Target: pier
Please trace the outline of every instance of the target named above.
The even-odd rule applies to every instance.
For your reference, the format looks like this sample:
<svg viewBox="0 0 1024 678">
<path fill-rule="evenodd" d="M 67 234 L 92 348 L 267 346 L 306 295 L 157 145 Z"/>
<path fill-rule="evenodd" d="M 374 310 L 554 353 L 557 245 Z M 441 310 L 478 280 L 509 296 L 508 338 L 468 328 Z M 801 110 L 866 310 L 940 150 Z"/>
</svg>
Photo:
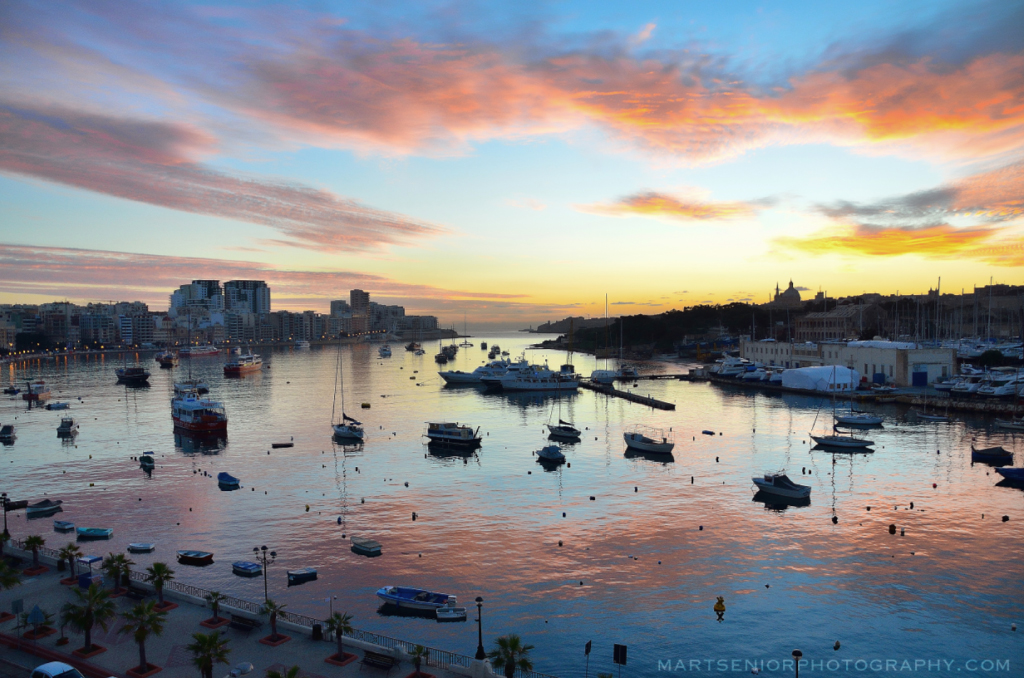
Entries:
<svg viewBox="0 0 1024 678">
<path fill-rule="evenodd" d="M 666 410 L 675 410 L 675 404 L 646 396 L 641 396 L 625 391 L 619 390 L 609 385 L 607 386 L 586 381 L 580 381 L 580 386 L 589 390 L 611 396 L 620 398 L 657 409 Z"/>
</svg>

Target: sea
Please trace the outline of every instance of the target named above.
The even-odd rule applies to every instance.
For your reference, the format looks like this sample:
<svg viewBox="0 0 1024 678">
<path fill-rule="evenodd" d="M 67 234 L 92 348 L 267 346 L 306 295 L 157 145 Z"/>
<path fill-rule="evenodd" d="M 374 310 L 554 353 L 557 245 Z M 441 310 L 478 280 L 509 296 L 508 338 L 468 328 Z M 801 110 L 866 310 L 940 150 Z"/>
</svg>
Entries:
<svg viewBox="0 0 1024 678">
<path fill-rule="evenodd" d="M 132 541 L 156 542 L 155 553 L 130 556 L 139 567 L 167 561 L 181 582 L 261 602 L 265 581 L 233 576 L 230 565 L 264 546 L 278 554 L 268 569 L 269 596 L 291 611 L 325 619 L 330 610 L 348 612 L 357 628 L 471 656 L 478 646 L 475 598 L 482 598 L 482 635 L 488 651 L 498 636 L 515 633 L 530 645 L 534 671 L 556 676 L 756 673 L 790 675 L 792 651 L 802 651 L 804 675 L 886 675 L 896 672 L 1021 674 L 1024 648 L 1024 490 L 1006 484 L 988 465 L 971 462 L 971 446 L 1004 445 L 1024 463 L 1024 440 L 994 429 L 991 420 L 953 414 L 953 423 L 922 423 L 903 405 L 864 405 L 885 417 L 872 453 L 836 453 L 814 448 L 807 435 L 830 427 L 833 401 L 810 395 L 776 394 L 674 379 L 620 382 L 619 388 L 676 404 L 668 412 L 582 389 L 574 393 L 505 393 L 444 385 L 433 358 L 439 344 L 429 341 L 420 357 L 395 343 L 392 358 L 380 358 L 376 343 L 262 349 L 264 370 L 241 378 L 223 377 L 224 355 L 183 360 L 176 369 L 161 370 L 150 353 L 82 356 L 12 363 L 0 371 L 3 385 L 43 378 L 68 411 L 31 408 L 18 396 L 0 397 L 0 423 L 16 425 L 17 442 L 0 448 L 0 487 L 15 499 L 62 499 L 64 512 L 54 517 L 85 527 L 113 527 L 113 539 L 80 544 L 89 555 L 121 552 Z M 169 414 L 174 382 L 190 375 L 206 381 L 229 415 L 227 436 L 211 440 L 176 434 Z M 444 369 L 471 371 L 488 359 L 482 341 L 555 368 L 569 359 L 584 376 L 606 364 L 590 356 L 529 347 L 545 336 L 514 332 L 473 335 Z M 453 594 L 471 611 L 467 622 L 441 624 L 432 619 L 394 615 L 374 594 L 393 584 Z M 480 429 L 484 444 L 470 456 L 433 454 L 422 437 L 430 421 L 455 421 Z M 785 506 L 755 500 L 751 477 L 778 470 L 813 488 L 809 506 Z M 533 454 L 548 442 L 544 425 L 561 417 L 583 431 L 580 442 L 561 445 L 568 463 L 551 470 Z M 677 442 L 670 458 L 627 452 L 622 434 L 640 425 L 662 429 Z M 333 442 L 331 424 L 341 414 L 340 372 L 346 412 L 364 423 L 365 443 L 347 447 Z M 12 535 L 41 534 L 51 548 L 65 545 L 70 536 L 52 531 L 51 518 L 29 521 L 18 511 L 8 516 Z M 148 388 L 117 385 L 114 369 L 137 361 L 153 372 Z M 642 373 L 684 374 L 692 365 L 669 358 L 638 363 Z M 214 564 L 199 568 L 174 562 L 179 548 L 214 552 Z M 379 541 L 384 555 L 370 559 L 350 551 L 352 535 Z M 286 569 L 316 567 L 318 580 L 288 588 Z M 59 439 L 55 427 L 69 414 L 81 423 L 74 440 Z M 240 490 L 222 491 L 214 478 L 223 470 L 241 479 Z M 147 474 L 133 457 L 153 453 L 157 467 Z M 626 646 L 625 665 L 614 663 L 614 645 Z"/>
</svg>

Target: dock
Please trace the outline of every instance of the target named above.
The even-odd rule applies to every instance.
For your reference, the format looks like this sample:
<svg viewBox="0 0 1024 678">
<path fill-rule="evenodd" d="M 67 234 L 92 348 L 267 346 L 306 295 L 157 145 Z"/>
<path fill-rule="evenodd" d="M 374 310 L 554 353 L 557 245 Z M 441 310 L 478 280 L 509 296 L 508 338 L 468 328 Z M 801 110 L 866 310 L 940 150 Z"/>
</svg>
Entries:
<svg viewBox="0 0 1024 678">
<path fill-rule="evenodd" d="M 611 386 L 607 386 L 587 381 L 580 381 L 580 387 L 610 396 L 620 398 L 657 409 L 666 410 L 675 410 L 676 407 L 674 403 L 658 400 L 650 397 L 637 395 L 626 391 L 619 390 Z"/>
</svg>

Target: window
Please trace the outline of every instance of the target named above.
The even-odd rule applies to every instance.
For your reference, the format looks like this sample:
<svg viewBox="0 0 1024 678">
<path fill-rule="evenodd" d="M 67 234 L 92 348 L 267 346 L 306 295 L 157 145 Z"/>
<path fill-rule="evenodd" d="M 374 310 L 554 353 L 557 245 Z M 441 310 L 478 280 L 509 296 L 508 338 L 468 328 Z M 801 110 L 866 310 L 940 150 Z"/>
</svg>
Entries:
<svg viewBox="0 0 1024 678">
<path fill-rule="evenodd" d="M 895 366 L 891 365 L 889 367 L 889 376 L 892 377 L 894 376 L 894 367 Z"/>
</svg>

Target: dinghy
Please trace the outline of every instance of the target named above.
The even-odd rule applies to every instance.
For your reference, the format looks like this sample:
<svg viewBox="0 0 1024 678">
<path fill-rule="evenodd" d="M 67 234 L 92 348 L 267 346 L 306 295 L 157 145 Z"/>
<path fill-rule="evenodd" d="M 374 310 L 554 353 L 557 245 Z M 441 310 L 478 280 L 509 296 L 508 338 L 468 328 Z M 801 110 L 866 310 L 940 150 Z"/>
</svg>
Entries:
<svg viewBox="0 0 1024 678">
<path fill-rule="evenodd" d="M 259 576 L 262 572 L 262 568 L 260 564 L 247 561 L 237 561 L 232 564 L 232 572 L 238 576 L 249 577 Z"/>
<path fill-rule="evenodd" d="M 376 592 L 377 597 L 389 604 L 402 608 L 418 610 L 434 610 L 448 604 L 449 599 L 455 601 L 455 597 L 448 594 L 433 592 L 418 588 L 389 586 L 383 587 Z"/>
<path fill-rule="evenodd" d="M 45 409 L 50 410 L 65 410 L 69 408 L 69 403 L 65 402 L 54 402 L 52 403 L 48 403 L 45 407 Z"/>
<path fill-rule="evenodd" d="M 64 533 L 74 531 L 75 527 L 74 523 L 67 521 L 55 520 L 53 524 L 55 531 Z"/>
<path fill-rule="evenodd" d="M 177 559 L 180 564 L 201 566 L 208 565 L 213 563 L 213 553 L 201 551 L 183 550 L 177 551 Z"/>
<path fill-rule="evenodd" d="M 126 550 L 131 553 L 146 553 L 153 552 L 155 549 L 156 543 L 129 543 Z"/>
<path fill-rule="evenodd" d="M 452 595 L 447 604 L 436 609 L 435 614 L 438 622 L 445 622 L 466 621 L 467 617 L 467 612 L 465 607 L 457 606 L 456 598 Z"/>
<path fill-rule="evenodd" d="M 29 504 L 26 508 L 26 516 L 29 518 L 37 518 L 48 517 L 64 510 L 61 508 L 62 500 L 54 500 L 46 499 L 34 504 Z"/>
<path fill-rule="evenodd" d="M 294 570 L 287 570 L 287 576 L 288 586 L 298 585 L 309 581 L 313 581 L 317 579 L 317 571 L 315 568 L 308 567 Z"/>
<path fill-rule="evenodd" d="M 382 548 L 381 544 L 374 540 L 357 537 L 351 537 L 352 544 L 351 548 L 352 552 L 369 557 L 375 557 L 382 555 Z"/>
<path fill-rule="evenodd" d="M 637 426 L 633 431 L 624 433 L 624 439 L 627 447 L 644 452 L 660 454 L 670 454 L 674 447 L 674 442 L 667 437 L 663 430 Z"/>
<path fill-rule="evenodd" d="M 240 483 L 239 479 L 225 472 L 220 472 L 217 477 L 218 485 L 224 488 L 236 488 L 240 487 Z"/>
<path fill-rule="evenodd" d="M 1007 480 L 1019 482 L 1024 480 L 1024 468 L 1018 467 L 1004 467 L 1000 468 L 996 468 L 995 471 Z"/>
<path fill-rule="evenodd" d="M 558 445 L 549 445 L 543 447 L 535 452 L 540 462 L 559 463 L 563 462 L 566 460 L 565 456 Z"/>
<path fill-rule="evenodd" d="M 1000 446 L 978 449 L 972 445 L 971 449 L 972 453 L 972 461 L 1013 463 L 1013 453 Z"/>
<path fill-rule="evenodd" d="M 752 481 L 756 487 L 756 492 L 774 495 L 789 499 L 798 499 L 809 498 L 812 487 L 795 483 L 781 471 L 776 473 L 767 473 L 760 477 L 753 477 Z"/>
<path fill-rule="evenodd" d="M 80 539 L 108 539 L 112 537 L 113 532 L 113 528 L 77 528 L 77 537 Z"/>
<path fill-rule="evenodd" d="M 155 459 L 149 454 L 145 454 L 139 457 L 139 463 L 142 468 L 147 470 L 151 469 L 155 467 Z"/>
</svg>

